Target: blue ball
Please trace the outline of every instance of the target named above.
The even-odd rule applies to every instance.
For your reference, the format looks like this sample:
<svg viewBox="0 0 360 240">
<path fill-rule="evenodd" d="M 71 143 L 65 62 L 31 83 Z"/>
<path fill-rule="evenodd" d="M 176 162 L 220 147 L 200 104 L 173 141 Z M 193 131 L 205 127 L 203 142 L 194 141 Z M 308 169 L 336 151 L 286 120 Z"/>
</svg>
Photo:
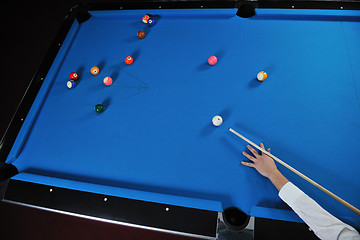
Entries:
<svg viewBox="0 0 360 240">
<path fill-rule="evenodd" d="M 149 25 L 152 26 L 155 24 L 155 20 L 151 19 L 149 19 L 148 22 Z"/>
<path fill-rule="evenodd" d="M 76 85 L 75 81 L 71 80 L 67 82 L 67 87 L 70 89 L 74 88 Z"/>
</svg>

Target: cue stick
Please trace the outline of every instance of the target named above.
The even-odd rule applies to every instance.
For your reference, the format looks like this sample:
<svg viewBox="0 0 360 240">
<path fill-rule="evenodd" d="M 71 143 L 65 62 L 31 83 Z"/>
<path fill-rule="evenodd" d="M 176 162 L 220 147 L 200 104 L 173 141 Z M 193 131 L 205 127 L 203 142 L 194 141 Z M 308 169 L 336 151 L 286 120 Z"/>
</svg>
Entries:
<svg viewBox="0 0 360 240">
<path fill-rule="evenodd" d="M 311 179 L 298 171 L 270 153 L 260 147 L 248 139 L 237 132 L 231 128 L 229 128 L 229 132 L 230 131 L 259 150 L 279 163 L 310 183 L 333 198 L 354 212 L 359 215 L 360 215 L 360 210 L 339 197 Z"/>
</svg>

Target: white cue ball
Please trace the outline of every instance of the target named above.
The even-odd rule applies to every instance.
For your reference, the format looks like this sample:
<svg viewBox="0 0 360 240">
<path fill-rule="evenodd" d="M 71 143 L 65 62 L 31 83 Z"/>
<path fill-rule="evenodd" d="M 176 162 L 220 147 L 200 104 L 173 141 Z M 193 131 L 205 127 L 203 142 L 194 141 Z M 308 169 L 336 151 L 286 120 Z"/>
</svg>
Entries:
<svg viewBox="0 0 360 240">
<path fill-rule="evenodd" d="M 223 118 L 222 120 L 221 116 L 214 116 L 212 120 L 213 125 L 216 126 L 220 126 L 223 122 Z"/>
</svg>

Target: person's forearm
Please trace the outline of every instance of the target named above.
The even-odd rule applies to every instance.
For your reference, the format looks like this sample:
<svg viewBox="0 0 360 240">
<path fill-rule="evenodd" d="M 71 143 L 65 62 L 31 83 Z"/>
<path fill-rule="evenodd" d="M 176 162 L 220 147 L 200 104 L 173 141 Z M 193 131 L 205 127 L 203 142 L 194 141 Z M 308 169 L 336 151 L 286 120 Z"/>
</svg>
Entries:
<svg viewBox="0 0 360 240">
<path fill-rule="evenodd" d="M 283 186 L 288 182 L 290 182 L 279 172 L 281 171 L 276 170 L 276 172 L 275 172 L 269 176 L 270 181 L 271 181 L 276 188 L 280 191 Z"/>
<path fill-rule="evenodd" d="M 358 233 L 354 228 L 338 219 L 332 215 L 324 209 L 316 202 L 298 188 L 290 182 L 283 186 L 279 192 L 279 197 L 291 207 L 294 211 L 314 232 L 320 239 L 360 239 L 360 235 Z"/>
</svg>

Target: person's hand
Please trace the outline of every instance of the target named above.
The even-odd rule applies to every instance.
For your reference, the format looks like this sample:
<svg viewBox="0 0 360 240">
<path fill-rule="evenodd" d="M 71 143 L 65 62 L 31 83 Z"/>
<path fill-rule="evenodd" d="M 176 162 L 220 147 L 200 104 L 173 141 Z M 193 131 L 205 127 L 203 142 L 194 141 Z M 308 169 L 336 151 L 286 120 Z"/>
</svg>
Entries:
<svg viewBox="0 0 360 240">
<path fill-rule="evenodd" d="M 268 178 L 277 173 L 278 171 L 276 166 L 274 160 L 265 154 L 261 153 L 260 154 L 249 145 L 247 147 L 251 152 L 254 155 L 252 156 L 243 151 L 243 155 L 247 157 L 248 159 L 252 161 L 253 162 L 248 162 L 242 161 L 241 163 L 246 166 L 250 167 L 254 167 L 260 174 Z M 264 144 L 262 142 L 259 146 L 265 150 Z M 270 153 L 270 148 L 266 151 Z"/>
</svg>

